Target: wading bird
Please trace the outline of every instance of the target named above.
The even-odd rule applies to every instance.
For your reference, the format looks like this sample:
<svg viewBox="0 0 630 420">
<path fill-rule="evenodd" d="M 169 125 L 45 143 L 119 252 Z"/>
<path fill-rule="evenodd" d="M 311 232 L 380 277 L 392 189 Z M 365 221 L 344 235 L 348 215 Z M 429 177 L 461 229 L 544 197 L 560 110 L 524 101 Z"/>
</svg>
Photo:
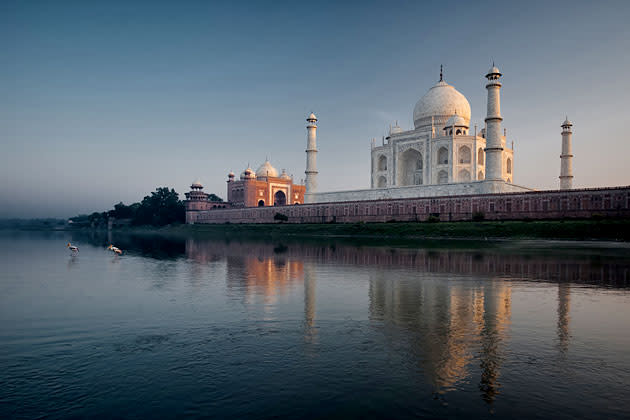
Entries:
<svg viewBox="0 0 630 420">
<path fill-rule="evenodd" d="M 118 248 L 110 244 L 107 249 L 112 251 L 113 252 L 118 255 L 122 255 L 122 251 Z"/>
<path fill-rule="evenodd" d="M 69 242 L 67 245 L 67 249 L 68 248 L 71 250 L 72 254 L 75 254 L 79 252 L 79 248 L 78 247 L 73 245 Z"/>
</svg>

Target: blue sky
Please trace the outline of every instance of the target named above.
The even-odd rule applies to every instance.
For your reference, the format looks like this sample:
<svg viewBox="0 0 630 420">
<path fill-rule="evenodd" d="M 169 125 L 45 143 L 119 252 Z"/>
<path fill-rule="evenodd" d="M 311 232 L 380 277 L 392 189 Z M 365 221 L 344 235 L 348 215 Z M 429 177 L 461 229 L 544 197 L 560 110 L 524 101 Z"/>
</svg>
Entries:
<svg viewBox="0 0 630 420">
<path fill-rule="evenodd" d="M 225 198 L 225 178 L 230 169 L 239 174 L 249 162 L 254 169 L 269 155 L 274 165 L 302 179 L 305 165 L 305 116 L 313 110 L 320 119 L 318 132 L 320 191 L 369 187 L 370 139 L 381 137 L 396 119 L 404 129 L 411 128 L 414 103 L 438 80 L 440 63 L 444 65 L 445 78 L 470 100 L 474 122 L 482 127 L 486 103 L 483 76 L 493 60 L 503 72 L 502 111 L 509 138 L 515 141 L 515 183 L 541 189 L 558 187 L 561 124 L 566 113 L 574 123 L 574 186 L 630 185 L 627 103 L 630 61 L 630 2 L 313 2 L 41 2 L 5 1 L 0 4 L 0 177 L 0 217 L 68 216 L 111 208 L 116 202 L 136 202 L 158 186 L 170 186 L 182 194 L 196 177 L 201 179 L 207 190 Z"/>
</svg>

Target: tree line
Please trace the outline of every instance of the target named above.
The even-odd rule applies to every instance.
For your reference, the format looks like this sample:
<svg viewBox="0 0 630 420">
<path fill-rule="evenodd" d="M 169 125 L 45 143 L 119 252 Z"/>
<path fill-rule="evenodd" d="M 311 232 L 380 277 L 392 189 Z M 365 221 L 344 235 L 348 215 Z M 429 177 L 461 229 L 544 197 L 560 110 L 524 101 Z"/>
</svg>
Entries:
<svg viewBox="0 0 630 420">
<path fill-rule="evenodd" d="M 160 187 L 149 195 L 145 196 L 142 201 L 127 205 L 121 202 L 115 205 L 113 209 L 105 212 L 95 212 L 89 215 L 81 215 L 71 218 L 70 221 L 77 226 L 89 226 L 93 227 L 106 226 L 109 219 L 126 220 L 130 225 L 141 226 L 145 225 L 156 226 L 162 226 L 181 223 L 185 223 L 185 206 L 183 201 L 179 199 L 179 194 L 173 189 L 166 187 Z M 214 194 L 209 194 L 209 201 L 222 201 L 222 199 Z"/>
</svg>

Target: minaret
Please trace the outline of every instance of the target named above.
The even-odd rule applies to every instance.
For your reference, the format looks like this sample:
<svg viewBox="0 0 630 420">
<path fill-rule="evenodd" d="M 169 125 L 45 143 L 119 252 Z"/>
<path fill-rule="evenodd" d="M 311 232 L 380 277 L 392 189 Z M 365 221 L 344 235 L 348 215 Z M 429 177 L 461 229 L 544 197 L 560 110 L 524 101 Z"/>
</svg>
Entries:
<svg viewBox="0 0 630 420">
<path fill-rule="evenodd" d="M 487 117 L 485 118 L 486 126 L 486 146 L 485 150 L 486 156 L 486 171 L 485 180 L 502 180 L 502 165 L 503 147 L 501 137 L 501 126 L 502 118 L 500 112 L 500 89 L 502 85 L 499 80 L 502 75 L 497 67 L 493 66 L 485 76 L 488 80 L 486 87 L 488 91 L 487 104 Z"/>
<path fill-rule="evenodd" d="M 572 183 L 573 179 L 572 170 L 572 147 L 571 143 L 572 137 L 572 133 L 571 129 L 572 125 L 567 116 L 561 126 L 562 128 L 562 148 L 560 158 L 561 158 L 560 185 L 560 189 L 563 190 L 572 189 Z"/>
<path fill-rule="evenodd" d="M 318 121 L 314 113 L 311 113 L 306 120 L 307 122 L 307 146 L 306 153 L 307 157 L 305 175 L 306 173 L 305 188 L 306 194 L 317 192 L 317 175 L 318 173 L 316 163 L 317 150 L 316 139 L 316 133 L 317 127 L 316 122 Z"/>
</svg>

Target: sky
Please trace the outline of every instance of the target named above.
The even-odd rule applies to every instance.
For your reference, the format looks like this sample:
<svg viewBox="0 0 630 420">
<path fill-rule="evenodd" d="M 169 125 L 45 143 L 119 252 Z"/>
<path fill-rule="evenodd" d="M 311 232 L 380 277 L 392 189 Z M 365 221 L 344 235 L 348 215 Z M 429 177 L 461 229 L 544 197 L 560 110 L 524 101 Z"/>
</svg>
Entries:
<svg viewBox="0 0 630 420">
<path fill-rule="evenodd" d="M 562 122 L 566 114 L 573 123 L 574 188 L 630 185 L 627 102 L 630 91 L 630 1 L 427 2 L 415 1 L 306 2 L 286 1 L 170 1 L 48 2 L 3 0 L 0 9 L 0 217 L 64 217 L 110 209 L 116 202 L 136 203 L 160 185 L 171 187 L 182 195 L 198 177 L 208 191 L 225 198 L 227 173 L 257 167 L 267 158 L 299 180 L 305 176 L 306 117 L 312 110 L 318 117 L 319 191 L 370 188 L 370 139 L 380 139 L 397 119 L 402 128 L 411 129 L 414 104 L 439 80 L 439 65 L 444 64 L 444 79 L 466 96 L 472 107 L 472 123 L 482 128 L 486 105 L 485 75 L 493 60 L 504 74 L 501 105 L 508 141 L 515 140 L 514 183 L 538 189 L 558 189 Z"/>
</svg>

